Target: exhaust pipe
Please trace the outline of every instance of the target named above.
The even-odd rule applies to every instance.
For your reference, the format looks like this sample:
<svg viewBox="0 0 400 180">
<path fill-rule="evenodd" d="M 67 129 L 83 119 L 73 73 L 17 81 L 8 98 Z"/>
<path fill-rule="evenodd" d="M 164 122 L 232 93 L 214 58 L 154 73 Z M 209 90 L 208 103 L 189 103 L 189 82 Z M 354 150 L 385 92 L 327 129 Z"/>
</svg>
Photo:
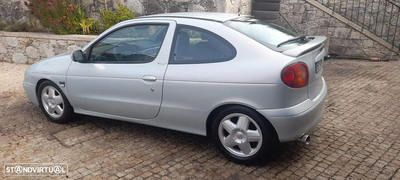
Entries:
<svg viewBox="0 0 400 180">
<path fill-rule="evenodd" d="M 304 134 L 297 140 L 304 143 L 307 145 L 310 143 L 310 136 L 308 134 Z"/>
</svg>

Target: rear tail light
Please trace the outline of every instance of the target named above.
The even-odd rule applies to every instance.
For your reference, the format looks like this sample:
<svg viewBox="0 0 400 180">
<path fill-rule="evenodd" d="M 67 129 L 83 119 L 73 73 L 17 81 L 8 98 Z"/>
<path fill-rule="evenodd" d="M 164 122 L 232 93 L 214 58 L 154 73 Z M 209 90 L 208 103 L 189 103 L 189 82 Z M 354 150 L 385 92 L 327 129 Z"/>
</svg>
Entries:
<svg viewBox="0 0 400 180">
<path fill-rule="evenodd" d="M 294 88 L 299 88 L 304 87 L 308 85 L 308 81 L 309 75 L 308 67 L 305 63 L 301 62 L 297 63 L 296 63 L 289 66 L 284 69 L 281 74 L 282 81 L 288 86 Z"/>
</svg>

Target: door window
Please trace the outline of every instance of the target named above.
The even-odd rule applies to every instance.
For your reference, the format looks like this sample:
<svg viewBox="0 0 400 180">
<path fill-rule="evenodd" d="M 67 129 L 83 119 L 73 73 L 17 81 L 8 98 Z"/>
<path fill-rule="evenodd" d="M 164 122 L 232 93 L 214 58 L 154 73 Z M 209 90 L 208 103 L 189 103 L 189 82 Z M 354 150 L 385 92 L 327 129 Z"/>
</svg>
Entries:
<svg viewBox="0 0 400 180">
<path fill-rule="evenodd" d="M 227 61 L 232 59 L 236 56 L 236 51 L 234 47 L 227 41 L 221 37 L 209 31 L 202 29 L 194 27 L 188 26 L 180 26 L 177 30 L 177 34 L 176 34 L 172 60 L 170 63 L 174 64 L 191 63 L 205 63 Z"/>
<path fill-rule="evenodd" d="M 128 63 L 145 63 L 153 61 L 156 57 L 160 49 L 165 36 L 168 29 L 168 25 L 137 25 L 122 28 L 115 31 L 109 34 L 99 41 L 93 45 L 90 54 L 88 62 L 121 63 L 127 62 Z"/>
</svg>

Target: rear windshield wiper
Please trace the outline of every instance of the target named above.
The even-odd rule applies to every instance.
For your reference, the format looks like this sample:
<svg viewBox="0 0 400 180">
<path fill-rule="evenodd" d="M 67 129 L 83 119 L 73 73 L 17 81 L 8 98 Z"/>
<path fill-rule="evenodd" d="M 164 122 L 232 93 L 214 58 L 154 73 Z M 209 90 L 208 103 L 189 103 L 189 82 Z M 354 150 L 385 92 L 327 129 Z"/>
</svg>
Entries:
<svg viewBox="0 0 400 180">
<path fill-rule="evenodd" d="M 290 42 L 297 41 L 303 41 L 306 37 L 306 35 L 299 35 L 299 36 L 292 38 L 278 44 L 277 47 L 281 47 L 280 46 Z"/>
</svg>

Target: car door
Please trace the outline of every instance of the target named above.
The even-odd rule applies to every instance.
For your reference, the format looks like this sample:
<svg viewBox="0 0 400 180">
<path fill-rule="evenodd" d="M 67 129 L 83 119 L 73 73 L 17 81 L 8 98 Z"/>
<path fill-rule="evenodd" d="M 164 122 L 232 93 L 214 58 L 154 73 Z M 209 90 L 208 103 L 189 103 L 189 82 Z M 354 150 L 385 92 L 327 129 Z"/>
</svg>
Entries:
<svg viewBox="0 0 400 180">
<path fill-rule="evenodd" d="M 144 119 L 151 119 L 156 117 L 159 111 L 162 99 L 162 92 L 164 75 L 167 67 L 171 44 L 176 24 L 174 21 L 164 21 L 148 20 L 118 27 L 99 38 L 84 50 L 87 59 L 84 63 L 72 62 L 67 73 L 66 88 L 67 86 L 75 110 L 85 114 L 112 115 L 131 118 Z"/>
</svg>

